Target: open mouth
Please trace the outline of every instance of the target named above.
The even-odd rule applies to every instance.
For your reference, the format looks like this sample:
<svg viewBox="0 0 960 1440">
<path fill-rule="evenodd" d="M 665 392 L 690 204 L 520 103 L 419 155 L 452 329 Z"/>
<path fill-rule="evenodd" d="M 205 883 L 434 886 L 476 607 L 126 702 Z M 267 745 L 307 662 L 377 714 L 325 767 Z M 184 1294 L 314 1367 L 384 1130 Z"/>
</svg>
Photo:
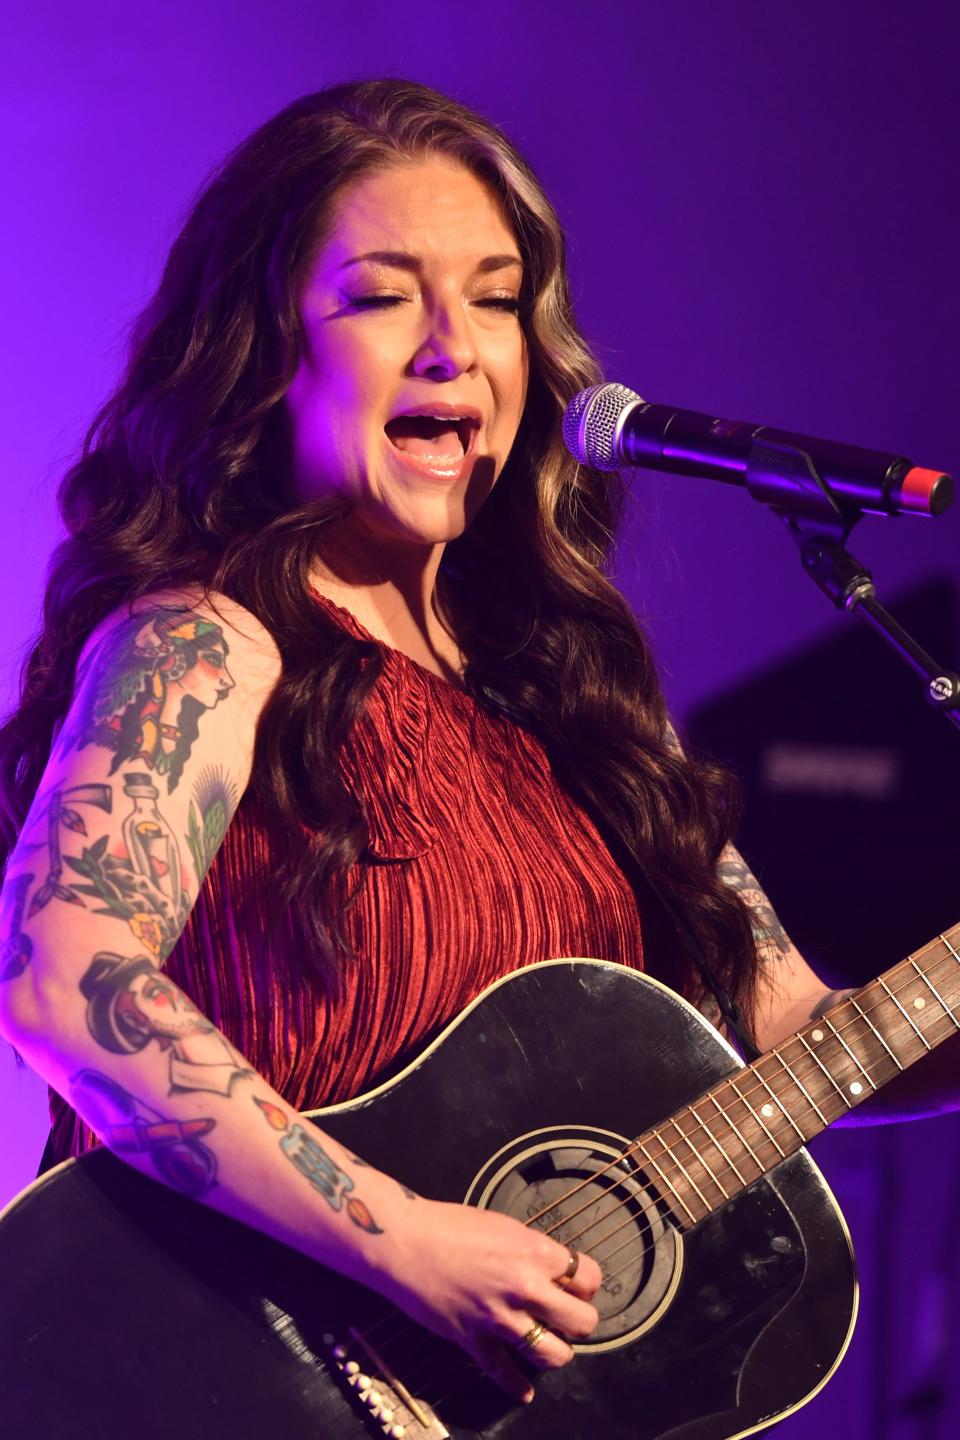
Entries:
<svg viewBox="0 0 960 1440">
<path fill-rule="evenodd" d="M 396 416 L 383 427 L 395 448 L 411 456 L 435 462 L 457 463 L 471 450 L 478 425 L 471 417 L 444 416 L 422 414 Z"/>
</svg>

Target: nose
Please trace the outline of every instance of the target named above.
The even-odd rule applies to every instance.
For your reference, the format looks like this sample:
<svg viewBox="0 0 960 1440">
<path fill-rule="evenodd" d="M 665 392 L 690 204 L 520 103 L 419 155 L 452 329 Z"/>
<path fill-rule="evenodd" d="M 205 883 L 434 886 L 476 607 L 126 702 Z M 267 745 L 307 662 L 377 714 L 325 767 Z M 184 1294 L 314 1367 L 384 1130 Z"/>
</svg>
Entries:
<svg viewBox="0 0 960 1440">
<path fill-rule="evenodd" d="M 474 371 L 477 365 L 477 352 L 468 317 L 459 300 L 434 306 L 429 315 L 427 334 L 414 356 L 413 369 L 416 375 L 424 378 L 446 380 Z"/>
</svg>

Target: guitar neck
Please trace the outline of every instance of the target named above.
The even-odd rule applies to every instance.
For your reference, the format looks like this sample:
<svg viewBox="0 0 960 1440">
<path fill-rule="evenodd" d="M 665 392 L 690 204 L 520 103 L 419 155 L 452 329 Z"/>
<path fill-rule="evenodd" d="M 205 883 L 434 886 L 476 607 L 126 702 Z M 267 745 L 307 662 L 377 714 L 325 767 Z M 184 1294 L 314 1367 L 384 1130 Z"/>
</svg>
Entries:
<svg viewBox="0 0 960 1440">
<path fill-rule="evenodd" d="M 693 1103 L 633 1142 L 633 1159 L 656 1181 L 680 1228 L 690 1228 L 928 1053 L 960 1030 L 960 923 L 757 1059 L 723 1080 Z"/>
</svg>

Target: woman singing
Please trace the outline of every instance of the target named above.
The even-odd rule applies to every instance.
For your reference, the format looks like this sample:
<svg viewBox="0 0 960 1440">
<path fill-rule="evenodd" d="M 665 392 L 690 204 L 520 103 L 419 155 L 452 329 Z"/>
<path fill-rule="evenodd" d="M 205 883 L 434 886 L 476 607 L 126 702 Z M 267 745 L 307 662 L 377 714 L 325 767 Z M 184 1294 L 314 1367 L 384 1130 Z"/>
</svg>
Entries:
<svg viewBox="0 0 960 1440">
<path fill-rule="evenodd" d="M 617 517 L 618 481 L 578 466 L 561 445 L 565 402 L 600 376 L 571 315 L 559 221 L 529 168 L 494 126 L 420 84 L 378 81 L 336 87 L 297 101 L 242 143 L 203 190 L 173 246 L 157 292 L 136 326 L 122 383 L 98 415 L 60 495 L 67 536 L 52 560 L 40 637 L 28 660 L 19 708 L 0 735 L 6 869 L 0 985 L 1 1031 L 50 1084 L 55 1159 L 104 1143 L 138 1169 L 376 1289 L 436 1333 L 456 1341 L 517 1399 L 533 1396 L 517 1354 L 538 1367 L 562 1367 L 595 1325 L 599 1265 L 509 1217 L 415 1195 L 297 1115 L 357 1095 L 395 1071 L 495 978 L 554 956 L 593 956 L 648 970 L 707 1007 L 712 1003 L 651 890 L 669 897 L 764 1050 L 832 999 L 789 941 L 731 841 L 736 811 L 726 776 L 676 745 L 645 638 L 606 572 Z M 956 1093 L 946 1065 L 940 1092 L 929 1063 L 908 1107 L 932 1109 Z"/>
</svg>

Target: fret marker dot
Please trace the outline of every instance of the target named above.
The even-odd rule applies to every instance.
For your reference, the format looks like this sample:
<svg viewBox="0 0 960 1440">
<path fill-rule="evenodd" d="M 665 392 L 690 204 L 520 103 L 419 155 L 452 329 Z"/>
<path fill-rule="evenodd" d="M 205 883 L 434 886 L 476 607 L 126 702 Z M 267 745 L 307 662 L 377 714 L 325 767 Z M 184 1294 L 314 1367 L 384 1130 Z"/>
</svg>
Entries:
<svg viewBox="0 0 960 1440">
<path fill-rule="evenodd" d="M 914 1005 L 917 1010 L 922 1010 L 925 1006 L 925 999 L 922 997 L 917 997 L 914 1001 Z"/>
<path fill-rule="evenodd" d="M 855 1095 L 859 1095 L 862 1093 L 863 1089 L 861 1082 L 857 1081 L 853 1081 L 849 1087 L 850 1091 Z"/>
<path fill-rule="evenodd" d="M 816 1042 L 821 1042 L 824 1038 L 824 1032 L 819 1028 L 811 1031 L 812 1039 Z"/>
<path fill-rule="evenodd" d="M 766 1118 L 772 1117 L 775 1113 L 774 1108 L 771 1104 L 765 1103 L 761 1108 L 761 1114 Z"/>
</svg>

